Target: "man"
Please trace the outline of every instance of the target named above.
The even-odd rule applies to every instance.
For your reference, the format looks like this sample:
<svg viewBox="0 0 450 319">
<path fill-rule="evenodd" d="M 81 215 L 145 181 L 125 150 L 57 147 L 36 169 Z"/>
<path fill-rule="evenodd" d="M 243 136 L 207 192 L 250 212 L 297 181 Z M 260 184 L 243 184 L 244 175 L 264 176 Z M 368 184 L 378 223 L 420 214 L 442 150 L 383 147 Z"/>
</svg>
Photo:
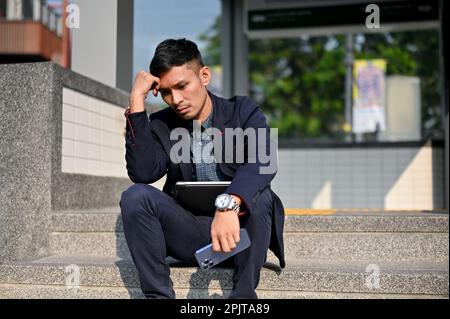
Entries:
<svg viewBox="0 0 450 319">
<path fill-rule="evenodd" d="M 216 158 L 211 162 L 195 158 L 195 152 L 190 152 L 188 162 L 176 162 L 171 157 L 171 149 L 176 142 L 170 139 L 172 130 L 183 128 L 192 134 L 194 124 L 201 125 L 201 129 L 216 128 L 223 132 L 227 128 L 258 129 L 269 130 L 264 115 L 256 104 L 246 97 L 235 97 L 227 100 L 216 96 L 207 90 L 211 77 L 210 69 L 204 65 L 196 44 L 186 39 L 168 39 L 158 45 L 150 66 L 150 73 L 142 71 L 137 74 L 130 98 L 130 104 L 125 114 L 127 119 L 126 144 L 126 158 L 129 177 L 135 183 L 123 193 L 120 203 L 126 240 L 138 272 L 142 291 L 147 298 L 175 298 L 166 257 L 170 256 L 183 262 L 195 264 L 195 251 L 212 242 L 214 251 L 231 252 L 240 240 L 239 229 L 245 227 L 252 242 L 251 246 L 233 257 L 234 274 L 233 279 L 233 290 L 229 298 L 257 298 L 255 290 L 259 282 L 261 268 L 265 264 L 268 247 L 278 256 L 282 269 L 284 264 L 283 237 L 284 211 L 281 201 L 270 188 L 270 183 L 276 172 L 260 173 L 262 164 L 258 157 L 253 163 L 247 159 L 242 163 L 222 161 Z M 223 210 L 217 209 L 213 216 L 198 215 L 183 208 L 175 198 L 174 186 L 177 181 L 206 181 L 232 181 L 225 193 L 233 199 L 233 207 Z M 170 107 L 150 115 L 150 122 L 144 108 L 144 102 L 150 90 L 156 97 L 159 92 L 164 100 Z M 167 174 L 166 183 L 161 191 L 149 185 Z M 270 140 L 268 133 L 265 142 Z"/>
</svg>

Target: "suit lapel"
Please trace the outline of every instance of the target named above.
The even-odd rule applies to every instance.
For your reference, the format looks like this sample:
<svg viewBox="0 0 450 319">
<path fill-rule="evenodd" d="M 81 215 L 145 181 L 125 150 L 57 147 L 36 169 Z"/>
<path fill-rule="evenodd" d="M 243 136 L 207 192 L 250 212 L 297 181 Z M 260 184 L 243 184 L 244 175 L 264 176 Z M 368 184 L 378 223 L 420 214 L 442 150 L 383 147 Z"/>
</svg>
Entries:
<svg viewBox="0 0 450 319">
<path fill-rule="evenodd" d="M 177 162 L 182 176 L 182 180 L 185 181 L 192 181 L 192 165 L 190 162 L 186 163 L 181 162 L 181 158 L 177 154 Z M 184 128 L 189 131 L 192 127 L 192 121 L 186 121 L 182 119 L 176 114 L 172 111 L 173 117 L 172 115 L 173 123 L 170 127 L 170 131 L 171 130 L 178 128 Z M 178 141 L 176 140 L 170 140 L 171 147 L 173 147 Z"/>
<path fill-rule="evenodd" d="M 222 158 L 218 159 L 216 154 L 215 156 L 218 163 L 223 162 L 225 149 L 225 128 L 232 127 L 230 124 L 231 116 L 232 118 L 233 107 L 229 105 L 228 101 L 224 99 L 220 98 L 209 92 L 213 103 L 214 111 L 212 121 L 212 127 L 216 128 L 216 129 L 220 130 L 222 138 L 221 140 L 222 154 Z"/>
<path fill-rule="evenodd" d="M 214 110 L 212 121 L 212 126 L 218 129 L 222 132 L 224 132 L 224 128 L 229 126 L 230 118 L 230 108 L 226 100 L 223 99 L 216 96 L 208 91 L 209 94 L 211 98 Z"/>
</svg>

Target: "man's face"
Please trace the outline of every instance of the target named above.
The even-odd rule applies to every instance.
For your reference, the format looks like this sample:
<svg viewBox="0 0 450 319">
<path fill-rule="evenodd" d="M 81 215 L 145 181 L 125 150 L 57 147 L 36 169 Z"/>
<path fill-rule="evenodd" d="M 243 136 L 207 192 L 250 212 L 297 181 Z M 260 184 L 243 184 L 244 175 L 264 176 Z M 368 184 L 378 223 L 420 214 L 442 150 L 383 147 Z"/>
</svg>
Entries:
<svg viewBox="0 0 450 319">
<path fill-rule="evenodd" d="M 210 82 L 210 74 L 208 68 L 195 65 L 194 61 L 191 65 L 185 64 L 181 66 L 175 66 L 160 76 L 160 80 L 159 91 L 164 101 L 183 119 L 188 120 L 197 119 L 206 102 L 208 94 L 205 86 Z"/>
</svg>

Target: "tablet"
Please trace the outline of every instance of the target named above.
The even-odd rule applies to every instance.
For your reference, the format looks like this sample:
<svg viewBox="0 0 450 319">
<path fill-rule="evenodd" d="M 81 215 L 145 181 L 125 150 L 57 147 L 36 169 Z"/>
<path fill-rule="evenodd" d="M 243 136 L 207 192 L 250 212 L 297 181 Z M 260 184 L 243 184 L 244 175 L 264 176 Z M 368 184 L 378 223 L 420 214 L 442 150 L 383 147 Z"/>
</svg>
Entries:
<svg viewBox="0 0 450 319">
<path fill-rule="evenodd" d="M 175 185 L 176 194 L 175 199 L 186 209 L 195 215 L 215 216 L 214 215 L 216 209 L 215 204 L 215 200 L 217 196 L 225 192 L 228 187 L 231 183 L 230 181 L 204 181 L 198 182 L 188 181 L 186 182 L 177 182 Z"/>
</svg>

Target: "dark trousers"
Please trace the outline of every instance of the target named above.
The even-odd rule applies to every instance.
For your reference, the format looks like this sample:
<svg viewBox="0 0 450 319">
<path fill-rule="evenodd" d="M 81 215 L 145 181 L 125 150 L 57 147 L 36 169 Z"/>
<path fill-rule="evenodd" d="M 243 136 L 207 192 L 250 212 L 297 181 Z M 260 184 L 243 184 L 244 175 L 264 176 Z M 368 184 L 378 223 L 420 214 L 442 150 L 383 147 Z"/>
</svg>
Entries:
<svg viewBox="0 0 450 319">
<path fill-rule="evenodd" d="M 120 203 L 125 237 L 139 276 L 142 291 L 147 298 L 175 298 L 175 294 L 170 276 L 170 268 L 165 258 L 169 256 L 186 263 L 196 264 L 194 255 L 195 251 L 211 242 L 210 230 L 213 217 L 205 216 L 197 216 L 186 210 L 171 197 L 154 187 L 146 184 L 134 184 L 123 192 Z M 249 248 L 236 255 L 233 259 L 234 270 L 233 283 L 233 290 L 230 298 L 257 298 L 255 290 L 259 282 L 261 269 L 266 260 L 269 245 L 271 228 L 272 200 L 271 192 L 267 189 L 261 193 L 252 213 L 240 217 L 241 228 L 246 228 L 252 243 Z"/>
</svg>

